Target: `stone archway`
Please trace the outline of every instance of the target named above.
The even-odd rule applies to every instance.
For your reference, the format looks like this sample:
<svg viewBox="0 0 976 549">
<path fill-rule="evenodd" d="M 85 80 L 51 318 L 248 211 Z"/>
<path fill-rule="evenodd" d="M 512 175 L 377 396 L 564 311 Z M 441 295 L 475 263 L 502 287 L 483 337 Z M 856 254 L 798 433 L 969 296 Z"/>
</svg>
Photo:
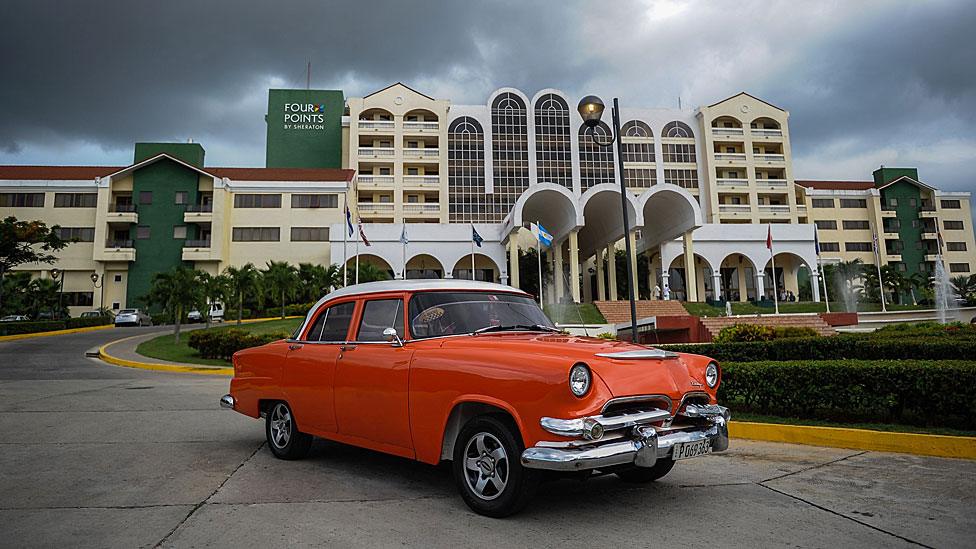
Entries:
<svg viewBox="0 0 976 549">
<path fill-rule="evenodd" d="M 486 255 L 476 252 L 474 255 L 474 280 L 489 282 L 498 282 L 500 274 L 499 267 L 493 259 Z M 471 280 L 472 264 L 472 255 L 469 254 L 459 259 L 452 268 L 451 274 L 452 278 Z"/>
<path fill-rule="evenodd" d="M 432 255 L 426 254 L 419 254 L 410 258 L 406 263 L 405 274 L 405 278 L 410 279 L 438 279 L 444 277 L 444 268 L 440 261 Z"/>
</svg>

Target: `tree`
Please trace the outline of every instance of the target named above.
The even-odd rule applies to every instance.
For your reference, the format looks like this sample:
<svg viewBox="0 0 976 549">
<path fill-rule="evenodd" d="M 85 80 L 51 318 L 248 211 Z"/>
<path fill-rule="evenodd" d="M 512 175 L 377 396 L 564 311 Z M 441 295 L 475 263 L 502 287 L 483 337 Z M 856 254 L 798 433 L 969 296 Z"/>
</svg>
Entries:
<svg viewBox="0 0 976 549">
<path fill-rule="evenodd" d="M 30 286 L 32 277 L 30 272 L 22 271 L 17 271 L 8 274 L 0 283 L 1 286 L 0 291 L 4 297 L 4 304 L 0 311 L 0 315 L 13 314 L 32 314 L 32 297 L 30 293 Z"/>
<path fill-rule="evenodd" d="M 150 291 L 146 299 L 148 305 L 160 305 L 173 316 L 175 343 L 180 344 L 180 331 L 182 322 L 187 312 L 202 301 L 202 287 L 200 283 L 200 272 L 180 264 L 169 271 L 155 274 L 152 279 Z"/>
<path fill-rule="evenodd" d="M 298 269 L 298 274 L 300 281 L 300 287 L 298 299 L 302 302 L 307 303 L 316 301 L 332 289 L 341 285 L 341 271 L 339 265 L 331 265 L 327 267 L 308 263 L 300 263 Z"/>
<path fill-rule="evenodd" d="M 60 238 L 57 233 L 60 226 L 55 225 L 49 228 L 42 221 L 19 221 L 12 215 L 0 221 L 0 310 L 3 310 L 3 281 L 8 271 L 19 265 L 29 263 L 43 263 L 52 264 L 57 259 L 53 252 L 61 251 L 69 242 Z"/>
<path fill-rule="evenodd" d="M 52 318 L 56 318 L 55 310 L 58 304 L 58 296 L 60 288 L 59 283 L 52 279 L 43 279 L 40 278 L 31 280 L 27 286 L 26 291 L 30 303 L 31 317 L 37 319 L 42 311 L 50 312 Z M 58 314 L 63 311 L 57 311 Z"/>
<path fill-rule="evenodd" d="M 968 306 L 976 303 L 976 275 L 971 275 L 967 276 L 963 275 L 959 275 L 950 279 L 950 283 L 954 286 L 960 298 L 965 301 Z"/>
<path fill-rule="evenodd" d="M 206 327 L 210 328 L 211 318 L 211 309 L 214 303 L 226 303 L 227 299 L 231 294 L 229 277 L 223 274 L 217 275 L 212 275 L 204 272 L 199 275 L 201 291 L 201 302 L 196 309 L 204 315 Z"/>
<path fill-rule="evenodd" d="M 285 318 L 285 313 L 286 299 L 294 297 L 298 292 L 299 280 L 297 268 L 287 262 L 268 261 L 266 270 L 261 271 L 261 275 L 262 285 L 271 296 L 279 299 L 281 310 L 281 318 Z"/>
<path fill-rule="evenodd" d="M 242 321 L 243 304 L 245 297 L 260 295 L 260 282 L 261 278 L 260 273 L 251 262 L 239 267 L 228 266 L 224 271 L 229 281 L 229 294 L 232 298 L 236 298 L 237 312 L 237 324 L 240 325 Z"/>
<path fill-rule="evenodd" d="M 358 271 L 359 275 L 358 279 L 360 283 L 388 280 L 391 278 L 389 273 L 370 263 L 360 263 Z"/>
<path fill-rule="evenodd" d="M 518 258 L 520 278 L 519 285 L 522 290 L 530 294 L 538 297 L 540 291 L 539 276 L 538 251 L 534 248 L 530 248 L 526 250 L 520 250 Z M 550 263 L 544 257 L 542 264 L 542 274 L 544 280 L 549 276 L 551 269 Z"/>
</svg>

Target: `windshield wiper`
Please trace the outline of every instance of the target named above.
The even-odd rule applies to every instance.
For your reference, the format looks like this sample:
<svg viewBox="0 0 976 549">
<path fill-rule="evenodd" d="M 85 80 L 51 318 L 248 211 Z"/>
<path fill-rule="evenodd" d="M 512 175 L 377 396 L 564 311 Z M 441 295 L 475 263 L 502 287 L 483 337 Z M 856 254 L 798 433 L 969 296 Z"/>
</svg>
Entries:
<svg viewBox="0 0 976 549">
<path fill-rule="evenodd" d="M 500 331 L 527 330 L 532 331 L 540 331 L 557 333 L 561 333 L 561 331 L 555 328 L 539 324 L 515 324 L 511 325 L 496 325 L 483 327 L 471 332 L 475 334 Z"/>
</svg>

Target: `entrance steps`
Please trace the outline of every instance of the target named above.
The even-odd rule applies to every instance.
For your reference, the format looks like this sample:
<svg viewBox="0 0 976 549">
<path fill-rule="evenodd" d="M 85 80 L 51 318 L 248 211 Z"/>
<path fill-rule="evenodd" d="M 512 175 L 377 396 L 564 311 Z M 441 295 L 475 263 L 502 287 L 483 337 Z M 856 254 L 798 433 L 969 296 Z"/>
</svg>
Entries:
<svg viewBox="0 0 976 549">
<path fill-rule="evenodd" d="M 668 316 L 690 316 L 679 301 L 649 300 L 637 300 L 636 305 L 638 319 L 649 317 Z M 593 303 L 604 317 L 609 324 L 631 323 L 629 300 L 621 301 L 594 301 Z"/>
</svg>

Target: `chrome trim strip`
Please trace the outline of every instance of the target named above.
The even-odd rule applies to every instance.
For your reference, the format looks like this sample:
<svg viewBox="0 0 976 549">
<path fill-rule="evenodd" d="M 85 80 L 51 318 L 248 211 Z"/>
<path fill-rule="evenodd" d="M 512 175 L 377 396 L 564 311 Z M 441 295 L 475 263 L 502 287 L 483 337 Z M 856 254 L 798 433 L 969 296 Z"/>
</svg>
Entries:
<svg viewBox="0 0 976 549">
<path fill-rule="evenodd" d="M 225 395 L 221 397 L 219 403 L 222 408 L 230 409 L 234 409 L 235 401 L 234 397 L 229 394 L 225 394 Z"/>
<path fill-rule="evenodd" d="M 560 436 L 573 437 L 585 436 L 590 430 L 587 425 L 594 422 L 602 426 L 604 431 L 620 430 L 637 425 L 646 424 L 669 419 L 671 417 L 668 411 L 656 409 L 636 413 L 613 416 L 605 416 L 601 415 L 584 417 L 572 419 L 563 419 L 546 417 L 540 418 L 540 424 L 546 431 Z"/>
<path fill-rule="evenodd" d="M 671 359 L 679 357 L 679 353 L 653 348 L 634 350 L 609 353 L 596 353 L 595 356 L 619 360 L 665 359 Z"/>
<path fill-rule="evenodd" d="M 619 397 L 608 400 L 601 410 L 601 414 L 605 414 L 607 409 L 613 404 L 630 402 L 649 401 L 655 400 L 666 401 L 668 405 L 668 411 L 671 411 L 673 405 L 673 401 L 669 396 L 661 394 L 651 394 L 649 395 L 637 395 L 633 396 Z"/>
</svg>

